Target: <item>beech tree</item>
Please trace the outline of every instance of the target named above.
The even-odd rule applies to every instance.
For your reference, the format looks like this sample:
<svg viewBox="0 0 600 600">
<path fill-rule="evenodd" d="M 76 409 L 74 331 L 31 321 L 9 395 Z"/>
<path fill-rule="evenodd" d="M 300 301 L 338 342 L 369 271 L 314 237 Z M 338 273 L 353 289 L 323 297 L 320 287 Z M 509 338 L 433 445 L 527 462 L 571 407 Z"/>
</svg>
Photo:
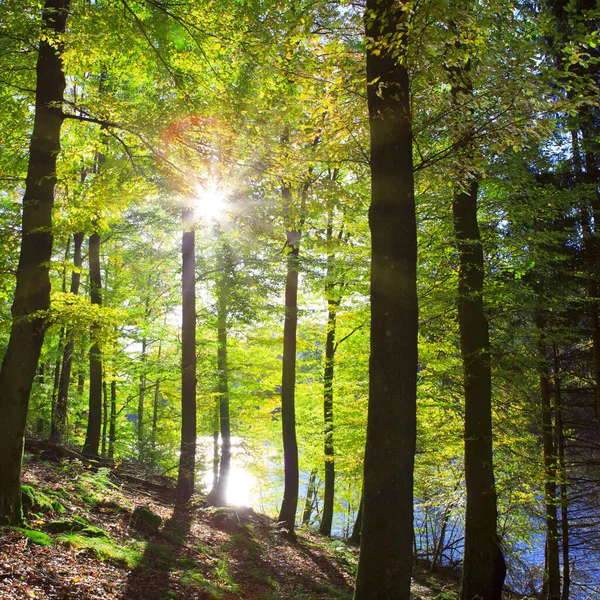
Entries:
<svg viewBox="0 0 600 600">
<path fill-rule="evenodd" d="M 9 342 L 0 370 L 0 410 L 3 415 L 0 427 L 2 487 L 0 494 L 0 521 L 15 523 L 21 521 L 21 461 L 29 397 L 43 342 L 46 325 L 44 313 L 50 306 L 49 262 L 52 251 L 52 213 L 56 180 L 56 163 L 60 148 L 60 132 L 63 120 L 62 106 L 65 80 L 61 56 L 61 36 L 65 31 L 70 1 L 66 0 L 46 0 L 42 10 L 42 24 L 36 68 L 35 116 L 29 152 L 29 159 L 23 206 L 20 255 L 12 311 L 12 324 Z M 59 44 L 56 48 L 53 39 Z"/>
<path fill-rule="evenodd" d="M 371 205 L 369 209 L 372 248 L 371 267 L 371 341 L 368 420 L 364 467 L 363 510 L 360 550 L 355 596 L 355 600 L 409 600 L 412 563 L 413 501 L 413 472 L 416 431 L 416 388 L 417 360 L 416 221 L 413 172 L 409 77 L 404 60 L 408 39 L 408 6 L 388 0 L 368 0 L 364 17 L 367 43 L 367 91 L 370 133 Z"/>
</svg>

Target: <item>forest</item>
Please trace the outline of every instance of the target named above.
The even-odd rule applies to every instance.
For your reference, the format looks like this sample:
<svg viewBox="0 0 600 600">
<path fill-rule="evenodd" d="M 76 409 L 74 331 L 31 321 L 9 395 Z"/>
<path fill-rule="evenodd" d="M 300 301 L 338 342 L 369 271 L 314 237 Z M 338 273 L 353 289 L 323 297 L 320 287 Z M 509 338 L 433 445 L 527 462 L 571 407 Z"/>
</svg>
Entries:
<svg viewBox="0 0 600 600">
<path fill-rule="evenodd" d="M 523 599 L 578 600 L 600 598 L 600 188 L 600 5 L 592 0 L 0 0 L 0 524 L 15 528 L 30 522 L 24 474 L 36 443 L 111 469 L 125 463 L 172 482 L 182 505 L 204 495 L 213 508 L 244 504 L 272 518 L 290 539 L 305 532 L 360 547 L 351 596 L 356 600 L 410 600 L 414 564 L 459 573 L 459 600 L 500 600 L 510 590 Z"/>
</svg>

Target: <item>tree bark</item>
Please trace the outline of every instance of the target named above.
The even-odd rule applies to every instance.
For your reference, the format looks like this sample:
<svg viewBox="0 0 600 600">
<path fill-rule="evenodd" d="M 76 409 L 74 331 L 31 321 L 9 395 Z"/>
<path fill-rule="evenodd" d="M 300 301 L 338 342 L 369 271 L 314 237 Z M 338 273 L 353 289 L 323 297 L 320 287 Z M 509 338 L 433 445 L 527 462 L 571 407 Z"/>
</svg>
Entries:
<svg viewBox="0 0 600 600">
<path fill-rule="evenodd" d="M 96 338 L 98 332 L 96 327 L 92 325 L 92 345 L 89 352 L 90 373 L 89 380 L 89 401 L 88 420 L 85 440 L 82 453 L 92 456 L 98 456 L 100 444 L 102 415 L 102 355 L 99 342 Z M 102 305 L 100 257 L 100 237 L 98 233 L 93 233 L 89 239 L 89 251 L 88 255 L 91 304 Z"/>
<path fill-rule="evenodd" d="M 181 428 L 181 445 L 177 489 L 179 496 L 185 501 L 189 500 L 194 492 L 196 445 L 196 350 L 195 346 L 196 332 L 195 287 L 195 235 L 192 209 L 186 209 L 183 214 L 182 259 L 182 405 Z"/>
<path fill-rule="evenodd" d="M 227 494 L 231 464 L 231 435 L 229 389 L 229 376 L 227 355 L 229 308 L 229 269 L 227 265 L 231 263 L 231 259 L 224 241 L 220 263 L 220 277 L 218 282 L 217 335 L 218 342 L 217 355 L 219 419 L 221 438 L 221 449 L 219 473 L 216 487 L 211 495 L 215 504 L 222 506 L 227 505 Z"/>
<path fill-rule="evenodd" d="M 561 595 L 561 600 L 569 600 L 570 590 L 570 556 L 568 508 L 568 500 L 567 479 L 565 457 L 565 442 L 563 418 L 564 407 L 562 401 L 562 394 L 560 372 L 560 362 L 556 342 L 554 342 L 552 347 L 553 351 L 553 368 L 555 396 L 555 416 L 556 439 L 558 466 L 560 485 L 561 529 L 562 545 L 562 575 L 563 583 Z"/>
<path fill-rule="evenodd" d="M 548 358 L 544 339 L 545 322 L 543 316 L 538 312 L 535 319 L 539 337 L 538 344 L 538 351 L 540 363 L 539 373 L 542 420 L 542 434 L 543 444 L 545 508 L 546 528 L 546 558 L 544 587 L 547 591 L 546 600 L 560 600 L 560 573 L 558 533 L 556 483 L 557 469 L 557 463 L 554 446 L 554 429 L 552 421 L 552 409 L 550 391 L 550 379 L 548 371 Z"/>
<path fill-rule="evenodd" d="M 391 0 L 367 0 L 365 16 L 367 47 L 367 93 L 370 132 L 371 202 L 369 220 L 372 242 L 371 273 L 371 340 L 368 418 L 364 470 L 364 498 L 361 541 L 355 596 L 355 600 L 409 600 L 412 568 L 413 496 L 413 473 L 416 436 L 416 394 L 418 309 L 416 283 L 417 242 L 412 153 L 412 132 L 409 91 L 409 78 L 405 63 L 409 11 L 404 3 Z"/>
<path fill-rule="evenodd" d="M 454 225 L 459 255 L 458 309 L 461 353 L 463 362 L 465 403 L 465 468 L 466 490 L 465 544 L 461 593 L 461 600 L 470 600 L 478 596 L 483 600 L 501 600 L 506 568 L 497 533 L 497 505 L 493 464 L 492 430 L 491 373 L 488 324 L 483 305 L 484 262 L 483 252 L 477 218 L 477 205 L 478 183 L 476 179 L 472 179 L 467 190 L 456 192 L 453 203 Z"/>
<path fill-rule="evenodd" d="M 108 420 L 109 422 L 108 409 L 108 391 L 106 379 L 106 374 L 104 371 L 103 376 L 102 386 L 103 394 L 103 417 L 102 424 L 101 447 L 101 456 L 106 457 L 107 438 Z"/>
<path fill-rule="evenodd" d="M 58 395 L 52 422 L 50 440 L 56 443 L 62 443 L 66 424 L 68 401 L 74 346 L 74 341 L 72 332 L 67 332 L 67 343 L 63 351 L 62 364 L 60 376 Z M 74 295 L 78 294 L 81 276 L 82 256 L 81 250 L 85 233 L 81 232 L 74 235 L 74 251 L 73 260 L 74 268 L 71 277 L 70 293 Z"/>
<path fill-rule="evenodd" d="M 294 532 L 299 490 L 298 448 L 296 435 L 295 412 L 296 347 L 297 341 L 297 329 L 298 311 L 297 304 L 299 269 L 299 251 L 301 235 L 300 231 L 292 229 L 287 232 L 286 242 L 287 260 L 287 271 L 285 293 L 285 307 L 282 374 L 281 406 L 283 446 L 284 450 L 284 495 L 278 519 L 290 533 Z M 285 206 L 291 206 L 291 190 L 285 186 L 282 191 Z"/>
<path fill-rule="evenodd" d="M 302 523 L 305 527 L 309 525 L 313 510 L 315 505 L 316 489 L 316 484 L 317 470 L 313 469 L 310 474 L 307 489 L 305 504 L 302 517 Z"/>
<path fill-rule="evenodd" d="M 355 523 L 353 528 L 352 533 L 349 538 L 349 541 L 355 544 L 359 544 L 360 542 L 362 526 L 363 504 L 363 494 L 361 490 L 361 495 L 359 505 L 359 509 L 357 513 Z"/>
<path fill-rule="evenodd" d="M 334 507 L 335 473 L 335 458 L 333 434 L 334 427 L 333 408 L 334 393 L 333 392 L 336 325 L 337 312 L 341 301 L 333 297 L 334 291 L 334 284 L 332 280 L 334 276 L 334 254 L 330 248 L 327 259 L 326 292 L 328 307 L 328 314 L 326 330 L 324 375 L 324 452 L 325 459 L 324 470 L 324 492 L 322 517 L 319 530 L 322 535 L 331 536 Z M 331 245 L 333 238 L 333 226 L 332 217 L 330 216 L 327 228 L 327 241 Z"/>
<path fill-rule="evenodd" d="M 40 354 L 46 327 L 44 312 L 48 310 L 50 303 L 49 263 L 52 251 L 52 213 L 56 180 L 56 162 L 60 147 L 60 131 L 63 120 L 62 106 L 65 81 L 61 56 L 62 46 L 54 47 L 50 41 L 64 33 L 70 0 L 46 0 L 42 12 L 42 30 L 44 35 L 40 41 L 36 67 L 35 117 L 29 152 L 29 160 L 23 202 L 21 246 L 12 311 L 12 322 L 9 341 L 0 370 L 0 499 L 0 523 L 19 523 L 22 518 L 21 491 L 21 468 L 25 427 L 30 394 Z"/>
</svg>

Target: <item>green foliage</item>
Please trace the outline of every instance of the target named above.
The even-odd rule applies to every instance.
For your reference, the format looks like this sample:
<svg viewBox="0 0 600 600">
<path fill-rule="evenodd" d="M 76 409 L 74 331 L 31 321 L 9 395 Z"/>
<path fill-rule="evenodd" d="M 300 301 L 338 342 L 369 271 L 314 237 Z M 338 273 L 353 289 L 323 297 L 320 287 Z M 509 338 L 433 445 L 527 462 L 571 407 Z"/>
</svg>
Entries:
<svg viewBox="0 0 600 600">
<path fill-rule="evenodd" d="M 45 546 L 51 546 L 54 542 L 52 538 L 43 532 L 27 528 L 13 528 L 14 530 L 19 532 L 25 536 L 30 542 L 40 545 Z"/>
</svg>

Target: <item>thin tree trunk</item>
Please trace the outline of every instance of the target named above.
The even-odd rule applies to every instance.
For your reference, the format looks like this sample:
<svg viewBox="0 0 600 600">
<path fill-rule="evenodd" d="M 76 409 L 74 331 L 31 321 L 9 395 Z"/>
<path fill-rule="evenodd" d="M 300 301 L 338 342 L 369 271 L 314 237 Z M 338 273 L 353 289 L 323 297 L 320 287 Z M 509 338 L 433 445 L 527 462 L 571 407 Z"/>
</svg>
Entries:
<svg viewBox="0 0 600 600">
<path fill-rule="evenodd" d="M 147 342 L 146 336 L 142 340 L 141 364 L 142 372 L 140 378 L 140 384 L 138 400 L 138 428 L 137 435 L 138 457 L 139 461 L 143 461 L 144 455 L 144 406 L 146 382 L 145 370 L 146 366 Z M 146 303 L 146 312 L 148 312 L 148 303 Z"/>
<path fill-rule="evenodd" d="M 116 414 L 117 416 L 116 404 L 117 394 L 116 381 L 112 378 L 111 383 L 110 415 L 109 437 L 108 450 L 108 455 L 110 459 L 114 458 L 114 454 L 116 437 Z"/>
<path fill-rule="evenodd" d="M 334 506 L 335 474 L 335 458 L 333 434 L 334 428 L 333 403 L 334 397 L 333 393 L 336 326 L 337 313 L 340 303 L 339 299 L 333 297 L 334 291 L 334 284 L 332 280 L 334 276 L 334 254 L 330 247 L 327 258 L 326 291 L 328 306 L 328 315 L 326 329 L 324 379 L 324 454 L 325 458 L 324 471 L 324 492 L 322 517 L 319 529 L 320 533 L 327 536 L 331 535 Z M 327 240 L 330 246 L 333 239 L 333 219 L 330 213 L 327 228 Z"/>
<path fill-rule="evenodd" d="M 102 355 L 99 342 L 95 337 L 98 332 L 96 328 L 92 326 L 92 344 L 89 354 L 90 371 L 89 388 L 89 402 L 88 421 L 85 440 L 82 453 L 92 456 L 98 456 L 100 444 L 102 415 Z M 100 306 L 102 303 L 100 257 L 100 237 L 98 233 L 93 233 L 89 239 L 89 250 L 88 254 L 91 303 Z"/>
<path fill-rule="evenodd" d="M 106 456 L 107 438 L 108 418 L 108 394 L 106 378 L 106 374 L 104 371 L 102 384 L 103 392 L 103 417 L 101 443 L 101 454 L 104 458 Z"/>
<path fill-rule="evenodd" d="M 221 438 L 221 452 L 219 473 L 217 485 L 213 493 L 213 502 L 218 505 L 227 505 L 227 494 L 231 464 L 231 435 L 229 389 L 229 376 L 227 354 L 228 333 L 229 273 L 227 266 L 231 261 L 228 250 L 223 242 L 221 261 L 221 271 L 218 286 L 218 312 L 217 316 L 218 328 L 217 368 L 218 377 L 219 418 Z"/>
<path fill-rule="evenodd" d="M 364 500 L 360 552 L 354 600 L 409 600 L 412 568 L 413 496 L 413 474 L 416 437 L 416 400 L 418 315 L 416 281 L 417 244 L 412 151 L 412 130 L 410 108 L 409 76 L 404 60 L 407 40 L 408 4 L 391 0 L 367 0 L 365 16 L 367 47 L 367 93 L 370 133 L 371 203 L 369 216 L 372 244 L 371 275 L 371 337 L 368 418 L 364 468 Z"/>
<path fill-rule="evenodd" d="M 282 504 L 278 519 L 290 533 L 294 532 L 299 490 L 299 479 L 298 450 L 296 434 L 295 412 L 296 351 L 298 310 L 297 305 L 299 266 L 299 250 L 301 235 L 299 231 L 292 229 L 287 232 L 286 244 L 287 258 L 287 270 L 285 294 L 285 309 L 283 350 L 281 403 L 282 429 L 284 453 L 284 492 Z M 291 190 L 285 186 L 282 191 L 285 206 L 291 206 Z"/>
<path fill-rule="evenodd" d="M 12 322 L 9 340 L 0 371 L 0 497 L 0 523 L 19 523 L 22 518 L 21 491 L 21 471 L 24 437 L 30 393 L 41 351 L 46 325 L 44 314 L 50 306 L 49 264 L 52 252 L 52 213 L 56 180 L 56 163 L 60 148 L 60 132 L 63 119 L 62 106 L 65 81 L 61 56 L 62 46 L 54 44 L 55 36 L 64 33 L 70 0 L 46 0 L 42 12 L 42 29 L 44 33 L 40 41 L 36 67 L 35 113 L 23 203 L 21 246 L 16 278 L 16 286 L 12 308 Z"/>
<path fill-rule="evenodd" d="M 316 492 L 316 485 L 317 470 L 312 468 L 309 478 L 305 503 L 302 519 L 302 523 L 305 527 L 309 525 L 312 514 L 314 507 Z"/>
<path fill-rule="evenodd" d="M 194 491 L 196 446 L 196 351 L 195 347 L 196 331 L 195 290 L 195 235 L 192 209 L 186 209 L 183 214 L 182 259 L 182 406 L 181 429 L 181 446 L 177 490 L 180 497 L 186 501 L 190 499 Z"/>
<path fill-rule="evenodd" d="M 351 543 L 358 544 L 360 543 L 361 533 L 362 527 L 363 505 L 363 494 L 361 490 L 361 495 L 359 505 L 359 509 L 357 513 L 355 523 L 351 534 L 349 540 Z"/>
<path fill-rule="evenodd" d="M 155 390 L 153 404 L 152 426 L 151 437 L 151 446 L 153 453 L 156 451 L 157 427 L 158 421 L 158 410 L 160 399 L 160 379 L 156 379 Z M 157 361 L 160 363 L 162 351 L 162 341 L 160 341 L 159 344 L 157 356 Z M 166 323 L 166 316 L 165 321 Z"/>
<path fill-rule="evenodd" d="M 74 341 L 72 332 L 67 332 L 67 342 L 63 351 L 62 363 L 57 400 L 53 416 L 50 440 L 57 443 L 62 443 L 66 425 L 68 401 L 74 346 Z M 78 295 L 81 277 L 82 255 L 81 250 L 85 233 L 81 232 L 74 235 L 74 252 L 73 259 L 74 267 L 71 277 L 70 293 L 74 295 Z"/>
<path fill-rule="evenodd" d="M 565 462 L 565 443 L 563 419 L 563 415 L 564 407 L 562 401 L 562 395 L 560 373 L 560 362 L 558 354 L 556 342 L 553 342 L 553 367 L 555 398 L 555 420 L 557 453 L 560 484 L 561 527 L 562 545 L 562 573 L 563 583 L 561 595 L 561 600 L 569 600 L 570 590 L 570 566 L 569 543 L 568 499 L 566 465 Z"/>
<path fill-rule="evenodd" d="M 547 590 L 546 599 L 551 600 L 560 600 L 560 571 L 559 556 L 556 485 L 557 467 L 553 440 L 554 436 L 554 430 L 552 420 L 552 410 L 550 392 L 550 380 L 548 372 L 548 361 L 545 340 L 545 323 L 542 315 L 538 312 L 535 319 L 539 337 L 538 344 L 538 351 L 540 363 L 540 392 L 542 416 L 542 429 L 545 484 L 546 545 L 545 586 Z"/>
</svg>

